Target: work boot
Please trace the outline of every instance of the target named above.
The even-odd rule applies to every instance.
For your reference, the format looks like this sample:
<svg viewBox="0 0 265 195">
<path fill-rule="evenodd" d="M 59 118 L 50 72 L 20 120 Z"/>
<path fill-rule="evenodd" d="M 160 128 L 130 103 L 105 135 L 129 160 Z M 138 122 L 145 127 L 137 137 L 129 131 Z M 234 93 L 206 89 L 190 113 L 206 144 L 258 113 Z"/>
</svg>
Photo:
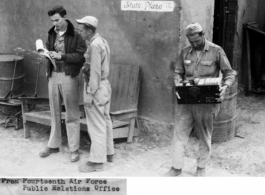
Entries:
<svg viewBox="0 0 265 195">
<path fill-rule="evenodd" d="M 176 169 L 173 167 L 170 168 L 172 169 L 168 170 L 170 171 L 166 173 L 165 176 L 170 177 L 174 177 L 178 176 L 182 173 L 182 169 Z"/>
<path fill-rule="evenodd" d="M 40 157 L 46 157 L 53 153 L 58 153 L 59 152 L 59 148 L 51 148 L 47 147 L 44 149 L 45 150 L 39 153 Z"/>
<path fill-rule="evenodd" d="M 204 177 L 206 174 L 205 168 L 203 168 L 197 167 L 196 174 L 197 177 Z"/>
<path fill-rule="evenodd" d="M 80 159 L 79 154 L 77 149 L 76 151 L 72 152 L 71 153 L 71 158 L 70 156 L 71 162 L 75 162 L 79 160 Z"/>
<path fill-rule="evenodd" d="M 107 155 L 107 162 L 113 162 L 113 156 L 115 155 Z"/>
<path fill-rule="evenodd" d="M 102 171 L 103 169 L 103 163 L 95 163 L 91 162 L 87 162 L 85 163 L 84 163 L 80 165 L 79 166 L 78 168 L 80 172 L 89 172 L 98 171 Z"/>
</svg>

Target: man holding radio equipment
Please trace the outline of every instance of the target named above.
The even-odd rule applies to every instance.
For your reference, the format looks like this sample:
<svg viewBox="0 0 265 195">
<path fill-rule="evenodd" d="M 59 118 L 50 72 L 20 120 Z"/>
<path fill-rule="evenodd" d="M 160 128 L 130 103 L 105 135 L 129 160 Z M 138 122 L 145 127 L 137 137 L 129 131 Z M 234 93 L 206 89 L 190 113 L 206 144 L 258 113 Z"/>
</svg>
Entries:
<svg viewBox="0 0 265 195">
<path fill-rule="evenodd" d="M 180 83 L 184 83 L 188 85 L 189 81 L 197 82 L 201 79 L 212 78 L 216 79 L 221 77 L 223 81 L 219 89 L 220 92 L 215 100 L 220 103 L 224 98 L 225 93 L 227 88 L 229 88 L 235 80 L 236 72 L 232 69 L 223 49 L 221 47 L 210 42 L 205 39 L 203 30 L 200 24 L 196 23 L 187 26 L 186 30 L 186 35 L 191 45 L 184 48 L 180 53 L 177 65 L 176 65 L 174 78 L 175 86 L 179 86 Z M 177 176 L 181 174 L 184 163 L 184 158 L 185 146 L 188 141 L 189 136 L 193 128 L 194 128 L 199 139 L 199 148 L 197 162 L 197 167 L 196 176 L 205 176 L 205 167 L 210 157 L 211 147 L 211 139 L 213 128 L 213 122 L 218 113 L 220 108 L 220 104 L 200 104 L 197 103 L 193 104 L 176 104 L 174 134 L 171 146 L 173 166 L 166 175 L 169 176 Z M 178 99 L 182 98 L 176 93 Z"/>
</svg>

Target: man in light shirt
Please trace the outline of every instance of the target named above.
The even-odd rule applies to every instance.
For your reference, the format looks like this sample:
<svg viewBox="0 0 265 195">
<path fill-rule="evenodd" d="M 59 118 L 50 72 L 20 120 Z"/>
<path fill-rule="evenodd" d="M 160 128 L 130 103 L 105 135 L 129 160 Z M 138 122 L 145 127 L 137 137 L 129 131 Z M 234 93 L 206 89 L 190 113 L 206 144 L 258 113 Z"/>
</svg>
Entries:
<svg viewBox="0 0 265 195">
<path fill-rule="evenodd" d="M 98 24 L 98 20 L 92 16 L 87 16 L 83 18 L 76 20 L 80 28 L 80 34 L 87 43 L 87 50 L 85 54 L 86 63 L 83 69 L 85 79 L 84 86 L 84 103 L 88 128 L 88 132 L 91 138 L 91 145 L 89 161 L 84 163 L 79 166 L 79 171 L 83 172 L 102 171 L 105 161 L 111 162 L 113 161 L 114 149 L 113 140 L 112 123 L 109 112 L 110 112 L 111 86 L 108 80 L 110 60 L 110 49 L 107 41 L 96 32 Z"/>
<path fill-rule="evenodd" d="M 223 76 L 223 84 L 220 89 L 220 96 L 217 101 L 222 101 L 224 97 L 227 88 L 231 86 L 235 79 L 236 73 L 232 68 L 222 48 L 221 47 L 210 42 L 205 39 L 203 30 L 200 24 L 196 23 L 187 26 L 186 31 L 186 35 L 190 43 L 190 45 L 186 47 L 181 51 L 175 70 L 174 82 L 175 82 L 176 87 L 181 80 L 192 80 L 196 78 L 211 78 Z M 220 104 L 176 104 L 175 120 L 174 133 L 171 147 L 172 151 L 172 162 L 173 162 L 171 170 L 165 175 L 170 176 L 177 176 L 181 174 L 184 163 L 184 159 L 185 145 L 187 144 L 189 136 L 193 128 L 198 136 L 199 140 L 199 146 L 196 175 L 199 176 L 205 176 L 206 171 L 205 170 L 207 162 L 210 158 L 211 146 L 211 139 L 213 128 L 213 122 L 219 112 Z"/>
</svg>

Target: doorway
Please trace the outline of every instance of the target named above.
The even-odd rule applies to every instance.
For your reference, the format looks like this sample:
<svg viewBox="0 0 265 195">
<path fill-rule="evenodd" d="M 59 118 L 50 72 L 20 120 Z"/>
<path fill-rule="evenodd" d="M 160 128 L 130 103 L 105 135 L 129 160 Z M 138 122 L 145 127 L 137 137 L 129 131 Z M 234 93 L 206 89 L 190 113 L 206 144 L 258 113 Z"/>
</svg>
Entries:
<svg viewBox="0 0 265 195">
<path fill-rule="evenodd" d="M 214 43 L 220 46 L 225 49 L 225 42 L 227 26 L 227 20 L 229 11 L 228 10 L 228 0 L 215 0 L 214 20 L 213 35 L 213 43 Z"/>
<path fill-rule="evenodd" d="M 233 66 L 233 56 L 235 44 L 235 40 L 237 24 L 238 2 L 237 0 L 215 0 L 214 18 L 213 37 L 213 43 L 217 44 L 223 48 L 231 64 L 232 68 L 238 68 Z"/>
</svg>

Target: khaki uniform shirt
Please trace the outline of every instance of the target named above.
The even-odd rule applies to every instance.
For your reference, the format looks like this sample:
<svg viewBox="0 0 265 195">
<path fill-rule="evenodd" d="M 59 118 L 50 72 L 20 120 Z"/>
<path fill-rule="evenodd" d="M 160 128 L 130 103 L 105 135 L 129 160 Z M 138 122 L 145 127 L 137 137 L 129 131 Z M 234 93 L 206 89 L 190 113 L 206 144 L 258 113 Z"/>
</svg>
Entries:
<svg viewBox="0 0 265 195">
<path fill-rule="evenodd" d="M 204 78 L 223 77 L 224 83 L 230 87 L 235 80 L 236 72 L 232 69 L 224 51 L 221 47 L 210 42 L 205 39 L 205 46 L 200 55 L 198 56 L 196 52 L 191 45 L 185 48 L 181 51 L 177 65 L 176 64 L 174 79 L 176 85 L 182 80 L 191 80 L 197 78 Z"/>
<path fill-rule="evenodd" d="M 98 90 L 101 80 L 106 80 L 109 74 L 110 54 L 110 49 L 108 44 L 106 40 L 101 37 L 97 32 L 92 38 L 88 44 L 86 53 L 84 55 L 85 58 L 87 63 L 90 64 L 90 75 L 89 86 L 87 90 L 88 93 L 93 94 Z"/>
</svg>

